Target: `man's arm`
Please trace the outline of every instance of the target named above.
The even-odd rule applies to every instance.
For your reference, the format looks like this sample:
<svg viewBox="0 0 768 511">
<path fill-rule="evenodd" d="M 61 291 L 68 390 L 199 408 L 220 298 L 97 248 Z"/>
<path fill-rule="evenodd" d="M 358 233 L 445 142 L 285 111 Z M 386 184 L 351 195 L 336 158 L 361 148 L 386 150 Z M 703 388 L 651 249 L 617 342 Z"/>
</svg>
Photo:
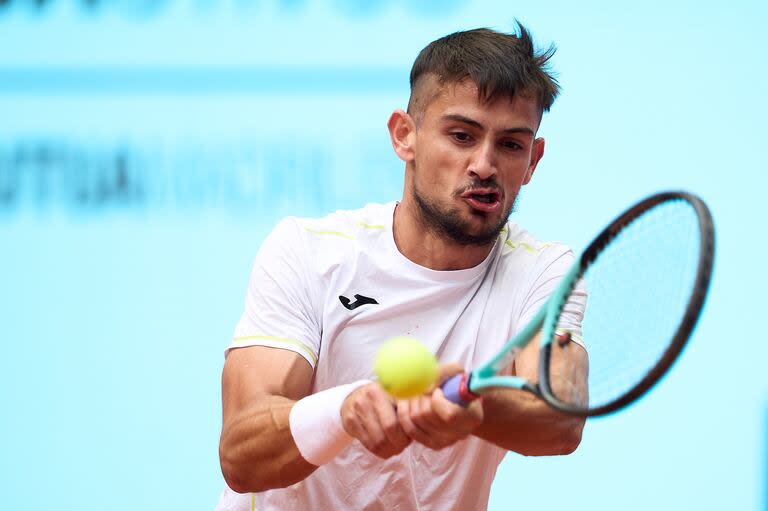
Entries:
<svg viewBox="0 0 768 511">
<path fill-rule="evenodd" d="M 289 415 L 294 402 L 310 393 L 313 375 L 312 367 L 303 357 L 291 351 L 268 347 L 255 346 L 231 350 L 226 358 L 222 379 L 223 424 L 219 450 L 222 473 L 230 488 L 241 493 L 262 491 L 267 489 L 285 487 L 303 479 L 313 472 L 317 467 L 303 459 L 291 435 Z"/>
<path fill-rule="evenodd" d="M 484 392 L 482 400 L 473 401 L 466 409 L 449 402 L 438 387 L 432 393 L 408 400 L 400 400 L 397 405 L 398 418 L 408 436 L 434 450 L 449 446 L 471 434 L 475 435 L 499 446 L 522 454 L 536 456 L 573 453 L 580 441 L 585 419 L 560 413 L 532 394 L 519 390 L 501 389 Z M 585 350 L 573 341 L 564 346 L 554 343 L 552 358 L 554 365 L 551 373 L 554 392 L 568 402 L 586 402 L 587 355 Z M 519 353 L 515 363 L 515 374 L 533 382 L 538 381 L 538 337 Z M 459 365 L 441 365 L 441 381 L 463 371 Z"/>
<path fill-rule="evenodd" d="M 304 358 L 294 352 L 273 348 L 255 346 L 232 350 L 226 360 L 223 375 L 223 424 L 220 445 L 220 460 L 223 475 L 230 488 L 240 493 L 255 492 L 288 486 L 304 479 L 317 468 L 302 457 L 291 430 L 290 415 L 296 401 L 307 396 L 311 390 L 313 370 Z M 318 410 L 325 414 L 338 414 L 344 429 L 349 436 L 358 440 L 374 454 L 385 459 L 400 453 L 411 441 L 398 423 L 394 402 L 377 383 L 369 383 L 359 388 L 344 399 L 341 408 Z M 317 430 L 316 435 L 327 435 L 327 431 Z"/>
<path fill-rule="evenodd" d="M 527 392 L 508 389 L 496 389 L 483 394 L 484 422 L 474 431 L 475 435 L 499 446 L 525 455 L 534 456 L 569 454 L 579 446 L 585 418 L 572 416 L 556 411 L 539 398 Z M 588 357 L 585 348 L 572 341 L 562 346 L 557 342 L 553 342 L 551 380 L 555 395 L 564 397 L 567 402 L 587 403 L 587 393 Z M 518 354 L 515 363 L 515 374 L 532 382 L 538 382 L 539 340 L 539 335 Z"/>
</svg>

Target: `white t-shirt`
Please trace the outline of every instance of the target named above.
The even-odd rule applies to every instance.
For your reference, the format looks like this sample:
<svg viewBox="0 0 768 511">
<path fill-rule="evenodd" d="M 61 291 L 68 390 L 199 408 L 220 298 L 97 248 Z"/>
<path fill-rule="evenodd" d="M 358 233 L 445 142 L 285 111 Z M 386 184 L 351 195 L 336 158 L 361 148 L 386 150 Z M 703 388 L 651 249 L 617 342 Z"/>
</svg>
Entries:
<svg viewBox="0 0 768 511">
<path fill-rule="evenodd" d="M 371 377 L 374 357 L 383 341 L 399 335 L 413 336 L 429 347 L 441 363 L 458 362 L 468 369 L 484 364 L 542 305 L 574 260 L 572 252 L 562 244 L 539 242 L 514 223 L 508 223 L 487 258 L 474 268 L 452 271 L 436 271 L 415 264 L 398 251 L 391 231 L 395 202 L 383 205 L 371 204 L 359 210 L 337 212 L 320 219 L 287 218 L 280 222 L 262 245 L 256 257 L 247 292 L 245 309 L 228 349 L 256 345 L 287 349 L 302 355 L 315 369 L 313 392 Z M 414 442 L 399 455 L 383 461 L 368 451 L 355 441 L 337 457 L 302 481 L 287 488 L 240 495 L 225 487 L 217 510 L 411 510 L 486 509 L 493 476 L 506 450 L 472 436 L 450 447 L 436 452 Z M 583 308 L 575 308 L 568 328 L 578 335 Z"/>
</svg>

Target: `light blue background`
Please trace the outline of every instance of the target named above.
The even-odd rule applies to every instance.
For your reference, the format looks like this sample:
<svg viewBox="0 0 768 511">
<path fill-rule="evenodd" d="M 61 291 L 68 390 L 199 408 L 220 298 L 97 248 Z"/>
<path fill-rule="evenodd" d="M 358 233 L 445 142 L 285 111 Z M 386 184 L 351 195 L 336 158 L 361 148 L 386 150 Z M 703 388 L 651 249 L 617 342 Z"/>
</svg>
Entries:
<svg viewBox="0 0 768 511">
<path fill-rule="evenodd" d="M 535 459 L 510 454 L 501 466 L 491 496 L 491 509 L 768 509 L 768 370 L 768 347 L 762 332 L 766 253 L 764 195 L 768 186 L 766 32 L 768 12 L 765 2 L 544 2 L 373 1 L 118 1 L 86 10 L 77 0 L 52 0 L 40 10 L 30 1 L 12 1 L 0 10 L 0 191 L 8 185 L 15 156 L 23 147 L 58 147 L 89 172 L 86 182 L 96 191 L 99 171 L 117 152 L 129 153 L 131 183 L 142 183 L 141 198 L 127 204 L 80 205 L 73 198 L 62 166 L 43 172 L 23 171 L 15 207 L 0 206 L 0 509 L 213 509 L 223 484 L 217 460 L 222 353 L 239 316 L 252 257 L 271 226 L 284 214 L 311 215 L 400 197 L 403 167 L 391 153 L 384 124 L 391 111 L 407 104 L 407 74 L 415 56 L 427 42 L 452 31 L 480 26 L 509 30 L 515 16 L 527 25 L 541 44 L 556 43 L 560 49 L 553 60 L 564 91 L 541 127 L 548 149 L 531 185 L 525 188 L 516 220 L 540 237 L 583 246 L 601 225 L 630 202 L 660 189 L 684 188 L 702 195 L 712 207 L 718 230 L 717 268 L 707 308 L 689 348 L 662 386 L 626 413 L 588 423 L 580 450 L 568 457 Z"/>
</svg>

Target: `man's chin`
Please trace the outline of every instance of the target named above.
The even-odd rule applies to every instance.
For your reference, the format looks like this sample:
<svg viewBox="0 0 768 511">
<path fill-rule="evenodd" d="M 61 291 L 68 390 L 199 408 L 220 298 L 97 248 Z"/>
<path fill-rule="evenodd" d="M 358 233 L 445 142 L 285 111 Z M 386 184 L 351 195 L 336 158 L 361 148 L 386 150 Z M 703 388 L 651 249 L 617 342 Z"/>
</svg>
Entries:
<svg viewBox="0 0 768 511">
<path fill-rule="evenodd" d="M 494 242 L 506 223 L 508 215 L 498 211 L 492 211 L 488 212 L 479 210 L 464 202 L 466 207 L 442 208 L 437 204 L 430 201 L 414 191 L 414 197 L 420 213 L 426 228 L 434 231 L 460 245 L 488 246 Z"/>
<path fill-rule="evenodd" d="M 473 235 L 483 236 L 493 232 L 498 232 L 505 223 L 506 225 L 506 217 L 504 217 L 499 213 L 489 213 L 472 211 L 468 214 L 464 221 L 467 233 Z"/>
<path fill-rule="evenodd" d="M 496 218 L 495 221 L 488 219 L 478 226 L 476 222 L 468 222 L 463 225 L 461 229 L 455 229 L 449 233 L 450 237 L 455 241 L 462 244 L 473 245 L 488 245 L 494 242 L 503 228 L 506 222 L 500 222 L 500 218 Z"/>
</svg>

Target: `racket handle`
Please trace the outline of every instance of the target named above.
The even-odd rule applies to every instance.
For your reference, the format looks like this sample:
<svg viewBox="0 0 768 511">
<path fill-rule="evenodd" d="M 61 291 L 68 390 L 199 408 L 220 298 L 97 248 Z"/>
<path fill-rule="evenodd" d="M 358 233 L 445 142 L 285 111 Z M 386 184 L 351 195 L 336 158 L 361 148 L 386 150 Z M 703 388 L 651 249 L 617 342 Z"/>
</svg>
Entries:
<svg viewBox="0 0 768 511">
<path fill-rule="evenodd" d="M 442 384 L 441 388 L 446 398 L 452 402 L 465 407 L 471 402 L 479 397 L 479 396 L 471 392 L 469 388 L 469 383 L 472 373 L 464 373 L 453 376 Z"/>
</svg>

